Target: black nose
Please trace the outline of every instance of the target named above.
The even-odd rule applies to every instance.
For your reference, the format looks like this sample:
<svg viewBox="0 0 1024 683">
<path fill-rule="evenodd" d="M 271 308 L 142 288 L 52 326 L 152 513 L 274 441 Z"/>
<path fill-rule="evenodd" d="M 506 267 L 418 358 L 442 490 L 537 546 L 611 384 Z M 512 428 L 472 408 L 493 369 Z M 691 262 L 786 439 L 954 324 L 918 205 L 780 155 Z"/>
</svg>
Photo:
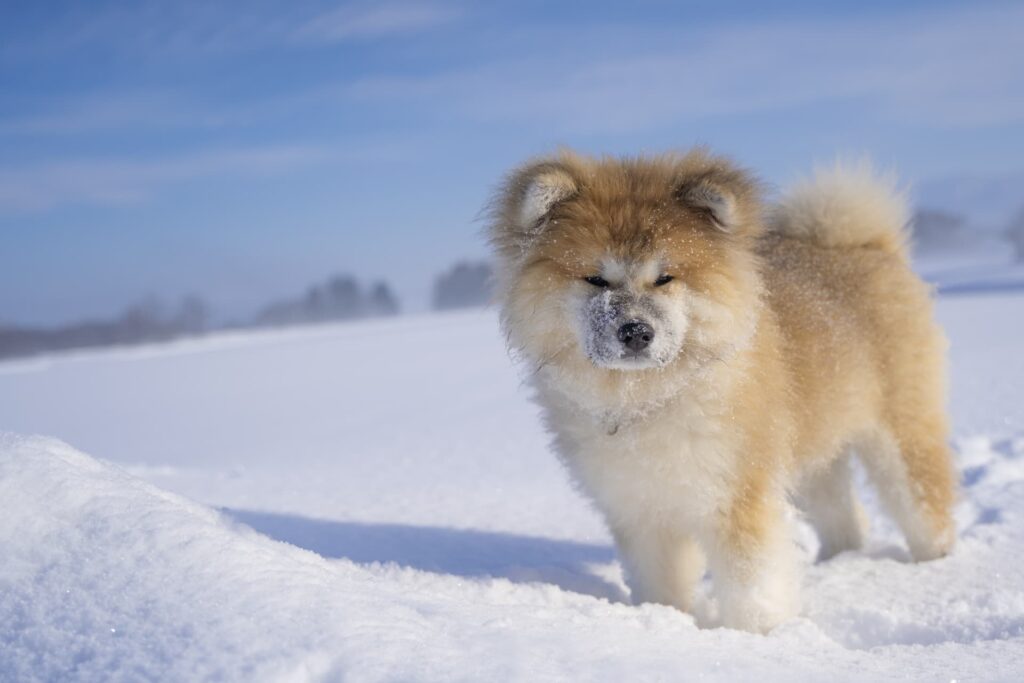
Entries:
<svg viewBox="0 0 1024 683">
<path fill-rule="evenodd" d="M 635 321 L 624 324 L 620 327 L 617 334 L 619 340 L 631 351 L 638 352 L 646 348 L 652 341 L 654 337 L 654 331 L 652 327 L 644 322 Z"/>
</svg>

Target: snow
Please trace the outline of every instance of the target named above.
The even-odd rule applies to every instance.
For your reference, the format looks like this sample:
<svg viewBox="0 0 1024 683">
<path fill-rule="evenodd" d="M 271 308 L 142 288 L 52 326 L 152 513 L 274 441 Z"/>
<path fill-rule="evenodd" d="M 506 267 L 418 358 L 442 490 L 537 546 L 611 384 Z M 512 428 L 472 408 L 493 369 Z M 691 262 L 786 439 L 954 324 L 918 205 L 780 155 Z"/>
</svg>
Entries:
<svg viewBox="0 0 1024 683">
<path fill-rule="evenodd" d="M 0 680 L 741 680 L 1020 680 L 1024 672 L 1024 413 L 1024 291 L 996 287 L 942 297 L 938 313 L 951 338 L 954 434 L 965 489 L 957 513 L 961 541 L 953 557 L 911 565 L 902 540 L 868 496 L 874 524 L 869 547 L 806 569 L 802 616 L 766 636 L 699 627 L 689 616 L 661 606 L 631 606 L 608 534 L 549 453 L 534 407 L 506 352 L 492 311 L 478 311 L 221 336 L 139 348 L 83 352 L 0 364 L 0 451 Z M 810 558 L 817 543 L 805 527 L 801 539 Z"/>
</svg>

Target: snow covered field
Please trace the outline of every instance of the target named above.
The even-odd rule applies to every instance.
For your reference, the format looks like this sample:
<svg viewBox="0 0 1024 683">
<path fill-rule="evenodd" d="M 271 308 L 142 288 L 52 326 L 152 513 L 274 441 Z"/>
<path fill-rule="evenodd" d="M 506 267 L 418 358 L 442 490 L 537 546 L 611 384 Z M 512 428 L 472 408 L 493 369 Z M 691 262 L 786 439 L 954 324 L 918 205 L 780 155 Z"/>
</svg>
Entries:
<svg viewBox="0 0 1024 683">
<path fill-rule="evenodd" d="M 481 311 L 209 338 L 150 347 L 92 352 L 0 363 L 0 449 L 0 680 L 694 680 L 1023 680 L 1024 665 L 1024 293 L 1005 272 L 995 287 L 950 289 L 938 309 L 952 341 L 954 437 L 965 489 L 958 513 L 961 543 L 952 558 L 914 566 L 892 526 L 875 513 L 870 547 L 807 568 L 802 616 L 765 637 L 696 625 L 692 617 L 661 606 L 630 606 L 609 536 L 551 456 L 519 375 L 507 358 L 493 312 Z M 817 543 L 806 528 L 802 537 L 810 557 Z"/>
</svg>

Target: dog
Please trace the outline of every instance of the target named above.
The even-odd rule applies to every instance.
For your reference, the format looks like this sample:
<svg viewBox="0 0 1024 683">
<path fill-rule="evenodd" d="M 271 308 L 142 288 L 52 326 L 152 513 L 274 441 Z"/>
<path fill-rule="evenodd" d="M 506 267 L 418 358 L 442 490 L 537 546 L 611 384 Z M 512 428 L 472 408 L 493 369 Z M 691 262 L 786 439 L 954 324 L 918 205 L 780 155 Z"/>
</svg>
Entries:
<svg viewBox="0 0 1024 683">
<path fill-rule="evenodd" d="M 799 613 L 799 551 L 794 539 L 792 502 L 797 502 L 821 539 L 820 560 L 862 546 L 867 521 L 854 491 L 850 456 L 859 457 L 917 561 L 943 557 L 954 547 L 956 479 L 947 440 L 944 335 L 933 319 L 930 288 L 910 270 L 906 229 L 909 210 L 892 181 L 860 166 L 822 170 L 769 205 L 758 179 L 725 158 L 700 149 L 656 157 L 594 158 L 565 151 L 527 163 L 509 174 L 491 204 L 488 237 L 496 257 L 497 300 L 509 345 L 524 361 L 555 450 L 578 487 L 601 511 L 615 541 L 634 603 L 661 603 L 692 612 L 696 585 L 710 569 L 721 625 L 764 633 Z"/>
</svg>

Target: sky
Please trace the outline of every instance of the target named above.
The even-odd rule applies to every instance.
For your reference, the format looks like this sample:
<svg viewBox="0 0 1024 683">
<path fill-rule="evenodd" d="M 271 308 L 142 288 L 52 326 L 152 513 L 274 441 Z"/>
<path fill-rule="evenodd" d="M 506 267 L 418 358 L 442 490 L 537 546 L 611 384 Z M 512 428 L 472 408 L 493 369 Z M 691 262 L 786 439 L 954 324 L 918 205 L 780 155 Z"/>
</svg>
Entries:
<svg viewBox="0 0 1024 683">
<path fill-rule="evenodd" d="M 913 184 L 920 202 L 970 213 L 972 220 L 998 226 L 1024 201 L 1024 3 L 974 2 L 603 2 L 279 2 L 71 2 L 0 3 L 0 323 L 45 326 L 112 315 L 144 297 L 202 296 L 221 319 L 244 319 L 268 301 L 298 295 L 310 285 L 340 271 L 392 284 L 406 311 L 426 308 L 434 276 L 460 259 L 486 258 L 480 211 L 506 170 L 526 159 L 564 145 L 595 154 L 651 153 L 703 144 L 730 155 L 778 187 L 839 156 L 869 156 Z"/>
</svg>

